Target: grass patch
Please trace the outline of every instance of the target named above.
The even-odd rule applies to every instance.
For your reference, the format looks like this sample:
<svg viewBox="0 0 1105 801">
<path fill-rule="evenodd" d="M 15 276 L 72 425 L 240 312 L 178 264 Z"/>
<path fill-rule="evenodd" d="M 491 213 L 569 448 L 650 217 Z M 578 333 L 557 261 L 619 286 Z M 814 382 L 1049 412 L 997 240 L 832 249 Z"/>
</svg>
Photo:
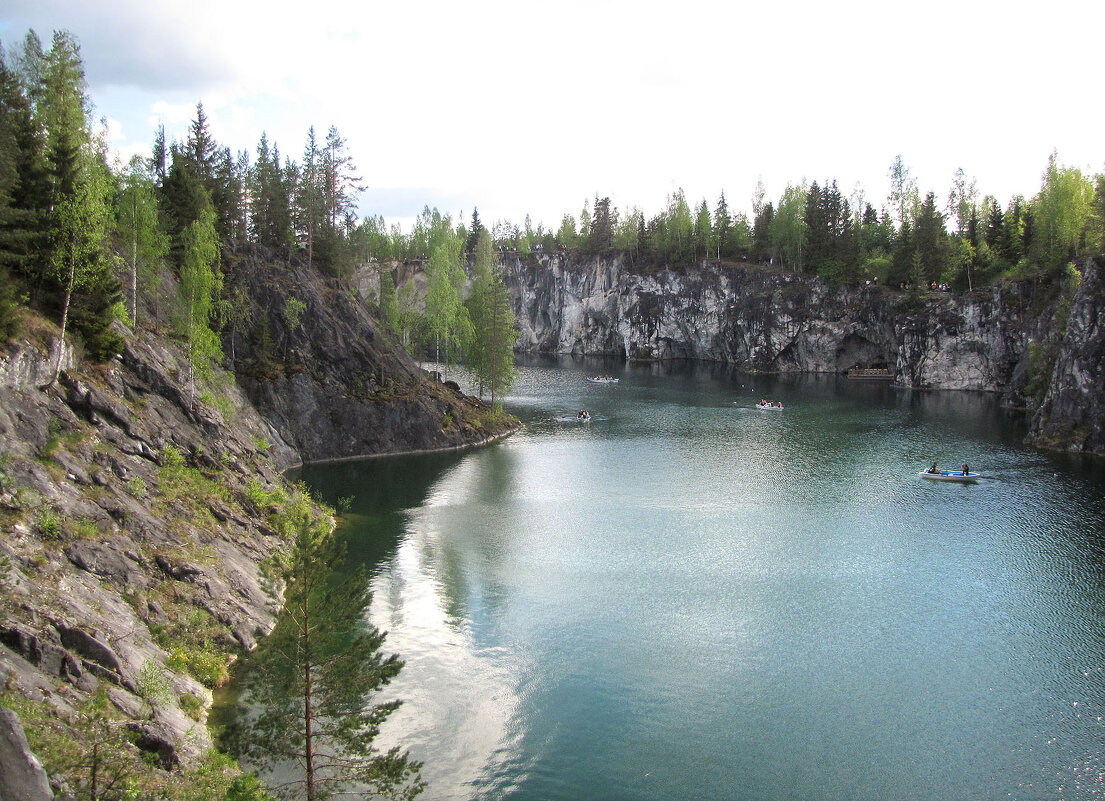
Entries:
<svg viewBox="0 0 1105 801">
<path fill-rule="evenodd" d="M 191 522 L 210 528 L 216 527 L 209 506 L 215 499 L 227 502 L 231 499 L 230 492 L 226 486 L 201 470 L 186 463 L 182 454 L 174 445 L 169 444 L 162 450 L 162 464 L 158 471 L 156 482 L 157 500 L 152 506 L 153 512 L 165 516 L 172 504 L 182 504 L 186 512 L 180 517 L 186 517 Z"/>
<path fill-rule="evenodd" d="M 229 679 L 228 667 L 231 655 L 228 650 L 219 646 L 220 635 L 224 633 L 224 627 L 205 610 L 199 607 L 177 602 L 166 602 L 168 621 L 165 625 L 151 624 L 150 629 L 153 640 L 169 654 L 166 664 L 171 670 L 188 674 L 208 688 L 214 688 L 225 683 Z"/>
<path fill-rule="evenodd" d="M 179 704 L 182 710 L 194 721 L 199 722 L 202 720 L 205 708 L 204 700 L 194 693 L 186 692 L 179 696 Z"/>
</svg>

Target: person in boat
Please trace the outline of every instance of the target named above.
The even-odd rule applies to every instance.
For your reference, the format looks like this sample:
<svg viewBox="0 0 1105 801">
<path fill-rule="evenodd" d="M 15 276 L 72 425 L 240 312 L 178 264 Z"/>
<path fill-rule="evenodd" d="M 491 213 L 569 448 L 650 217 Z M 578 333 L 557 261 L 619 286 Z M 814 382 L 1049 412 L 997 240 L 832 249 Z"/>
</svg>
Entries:
<svg viewBox="0 0 1105 801">
<path fill-rule="evenodd" d="M 927 472 L 931 474 L 935 474 L 939 472 L 938 464 L 937 460 L 934 460 L 931 466 Z"/>
<path fill-rule="evenodd" d="M 968 464 L 964 463 L 962 467 L 962 473 L 964 477 L 968 476 L 969 472 L 969 469 Z"/>
</svg>

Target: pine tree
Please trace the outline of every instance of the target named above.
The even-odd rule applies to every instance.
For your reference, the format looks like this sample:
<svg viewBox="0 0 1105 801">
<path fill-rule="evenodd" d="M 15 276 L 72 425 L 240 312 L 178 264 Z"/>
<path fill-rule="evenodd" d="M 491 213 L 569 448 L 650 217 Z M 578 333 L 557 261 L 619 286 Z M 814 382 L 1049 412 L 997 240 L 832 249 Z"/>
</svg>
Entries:
<svg viewBox="0 0 1105 801">
<path fill-rule="evenodd" d="M 16 71 L 8 67 L 0 57 L 0 266 L 37 284 L 44 274 L 46 243 L 45 218 L 49 208 L 50 188 L 45 156 L 46 150 L 42 128 L 34 118 L 31 104 Z"/>
<path fill-rule="evenodd" d="M 771 259 L 773 250 L 772 239 L 772 230 L 774 219 L 774 208 L 772 202 L 766 202 L 756 214 L 753 224 L 752 236 L 753 258 L 758 261 L 763 262 Z"/>
<path fill-rule="evenodd" d="M 364 621 L 371 598 L 364 570 L 339 578 L 331 571 L 344 560 L 344 552 L 335 539 L 328 520 L 314 519 L 303 511 L 284 575 L 287 586 L 283 613 L 276 628 L 259 649 L 255 665 L 246 677 L 248 700 L 260 713 L 246 724 L 236 738 L 238 749 L 254 763 L 267 768 L 278 762 L 294 764 L 294 776 L 281 789 L 309 801 L 326 798 L 354 785 L 364 785 L 371 794 L 409 800 L 423 790 L 419 764 L 397 748 L 382 753 L 373 745 L 381 726 L 399 706 L 399 701 L 371 704 L 371 696 L 398 675 L 403 663 L 394 655 L 381 654 L 384 635 Z"/>
<path fill-rule="evenodd" d="M 314 126 L 311 126 L 308 132 L 296 195 L 296 206 L 297 228 L 301 238 L 306 244 L 308 264 L 313 264 L 314 256 L 314 244 L 321 223 L 324 217 L 324 204 L 321 177 L 321 154 L 317 141 Z"/>
<path fill-rule="evenodd" d="M 589 252 L 600 253 L 611 248 L 613 244 L 614 231 L 617 223 L 617 212 L 611 208 L 611 199 L 607 197 L 600 198 L 596 195 L 594 202 L 594 211 L 591 217 L 588 244 Z"/>
<path fill-rule="evenodd" d="M 697 207 L 694 228 L 694 245 L 692 259 L 696 261 L 700 258 L 705 258 L 709 256 L 710 252 L 716 249 L 715 235 L 713 230 L 711 216 L 707 203 L 704 198 Z"/>
<path fill-rule="evenodd" d="M 948 255 L 947 238 L 944 215 L 936 209 L 934 193 L 929 192 L 918 211 L 915 230 L 914 247 L 918 260 L 922 282 L 927 284 L 939 280 Z"/>
</svg>

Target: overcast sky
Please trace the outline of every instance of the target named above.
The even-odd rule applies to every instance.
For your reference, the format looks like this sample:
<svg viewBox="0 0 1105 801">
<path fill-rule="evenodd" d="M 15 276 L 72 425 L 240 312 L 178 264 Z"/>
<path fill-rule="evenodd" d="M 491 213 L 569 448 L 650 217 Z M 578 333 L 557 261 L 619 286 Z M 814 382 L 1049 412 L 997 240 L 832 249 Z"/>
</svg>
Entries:
<svg viewBox="0 0 1105 801">
<path fill-rule="evenodd" d="M 1100 98 L 1100 34 L 1105 28 L 1105 3 L 1065 0 L 1048 2 L 828 2 L 595 0 L 551 2 L 442 0 L 267 2 L 228 0 L 4 0 L 0 13 L 0 40 L 8 52 L 33 28 L 48 48 L 53 30 L 68 29 L 79 39 L 96 116 L 108 119 L 114 148 L 124 155 L 148 153 L 159 121 L 170 138 L 183 138 L 201 100 L 220 144 L 254 153 L 262 131 L 298 162 L 310 124 L 322 138 L 331 124 L 345 137 L 366 187 L 360 212 L 409 221 L 425 205 L 468 217 L 476 205 L 485 224 L 504 217 L 520 223 L 526 214 L 552 228 L 597 194 L 652 217 L 678 187 L 693 205 L 705 197 L 712 209 L 723 190 L 732 210 L 749 212 L 758 178 L 776 202 L 789 183 L 835 180 L 846 197 L 859 185 L 876 208 L 886 201 L 889 166 L 899 153 L 923 192 L 934 191 L 943 205 L 958 167 L 1004 205 L 1014 194 L 1034 195 L 1053 149 L 1062 163 L 1092 174 L 1105 171 L 1105 107 Z"/>
</svg>

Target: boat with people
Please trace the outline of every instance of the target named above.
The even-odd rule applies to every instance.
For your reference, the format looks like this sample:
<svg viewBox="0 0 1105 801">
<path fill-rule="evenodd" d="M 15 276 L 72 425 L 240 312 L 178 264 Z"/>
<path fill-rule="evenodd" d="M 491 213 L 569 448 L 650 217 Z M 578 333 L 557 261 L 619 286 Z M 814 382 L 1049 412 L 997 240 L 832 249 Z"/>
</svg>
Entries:
<svg viewBox="0 0 1105 801">
<path fill-rule="evenodd" d="M 756 406 L 757 409 L 775 411 L 782 411 L 784 407 L 781 401 L 777 402 L 771 402 L 762 399 Z"/>
<path fill-rule="evenodd" d="M 939 468 L 935 461 L 931 467 L 923 471 L 919 474 L 923 479 L 934 481 L 940 481 L 971 484 L 977 483 L 981 477 L 977 472 L 971 472 L 968 465 L 964 464 L 960 470 L 955 470 Z"/>
<path fill-rule="evenodd" d="M 586 380 L 591 383 L 608 384 L 615 384 L 619 382 L 618 378 L 610 376 L 595 376 L 593 377 L 587 377 Z"/>
<path fill-rule="evenodd" d="M 576 419 L 580 422 L 590 422 L 591 418 L 590 413 L 586 410 L 580 410 L 577 414 Z"/>
</svg>

